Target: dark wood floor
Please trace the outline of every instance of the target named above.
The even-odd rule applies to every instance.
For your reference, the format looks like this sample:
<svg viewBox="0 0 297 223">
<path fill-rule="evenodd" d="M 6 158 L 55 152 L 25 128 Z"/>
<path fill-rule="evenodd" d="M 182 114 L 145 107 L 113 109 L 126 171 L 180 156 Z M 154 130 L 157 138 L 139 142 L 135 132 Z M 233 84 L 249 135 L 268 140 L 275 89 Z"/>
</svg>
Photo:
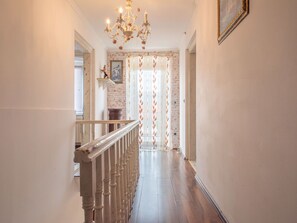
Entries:
<svg viewBox="0 0 297 223">
<path fill-rule="evenodd" d="M 216 211 L 206 198 L 195 181 L 195 174 L 189 162 L 183 160 L 179 153 L 175 151 L 165 152 L 160 151 L 154 152 L 143 151 L 140 155 L 140 165 L 141 165 L 139 182 L 134 202 L 132 214 L 129 222 L 132 223 L 222 223 Z"/>
</svg>

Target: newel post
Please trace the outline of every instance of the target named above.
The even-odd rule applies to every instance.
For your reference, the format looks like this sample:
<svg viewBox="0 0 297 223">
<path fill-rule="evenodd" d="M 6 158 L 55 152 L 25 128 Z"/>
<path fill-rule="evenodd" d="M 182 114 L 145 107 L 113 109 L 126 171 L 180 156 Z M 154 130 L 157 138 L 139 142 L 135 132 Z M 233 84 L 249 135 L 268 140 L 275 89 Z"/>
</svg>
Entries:
<svg viewBox="0 0 297 223">
<path fill-rule="evenodd" d="M 94 201 L 94 181 L 95 175 L 94 177 L 95 172 L 94 163 L 92 162 L 81 162 L 80 165 L 80 184 L 81 190 L 80 188 L 80 193 L 82 197 L 83 206 L 85 218 L 85 223 L 93 223 L 93 219 Z"/>
</svg>

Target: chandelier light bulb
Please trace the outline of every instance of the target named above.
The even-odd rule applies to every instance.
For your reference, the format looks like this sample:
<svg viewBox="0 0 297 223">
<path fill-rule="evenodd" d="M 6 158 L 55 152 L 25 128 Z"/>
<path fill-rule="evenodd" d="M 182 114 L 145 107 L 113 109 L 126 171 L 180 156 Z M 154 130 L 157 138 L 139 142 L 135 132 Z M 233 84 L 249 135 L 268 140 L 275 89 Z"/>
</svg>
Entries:
<svg viewBox="0 0 297 223">
<path fill-rule="evenodd" d="M 145 11 L 144 16 L 144 22 L 147 23 L 148 21 L 148 15 L 147 11 Z"/>
<path fill-rule="evenodd" d="M 110 25 L 111 22 L 109 18 L 106 19 L 106 24 L 109 25 Z"/>
<path fill-rule="evenodd" d="M 121 6 L 118 11 L 119 11 L 120 14 L 124 13 L 123 12 L 123 8 Z"/>
</svg>

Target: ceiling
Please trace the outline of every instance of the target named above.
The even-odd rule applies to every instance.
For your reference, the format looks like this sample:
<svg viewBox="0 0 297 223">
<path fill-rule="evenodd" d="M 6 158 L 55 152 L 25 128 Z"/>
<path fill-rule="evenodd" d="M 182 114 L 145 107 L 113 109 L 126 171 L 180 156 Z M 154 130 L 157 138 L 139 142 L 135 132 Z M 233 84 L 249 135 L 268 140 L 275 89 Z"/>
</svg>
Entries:
<svg viewBox="0 0 297 223">
<path fill-rule="evenodd" d="M 149 19 L 152 29 L 152 33 L 149 37 L 146 49 L 151 50 L 174 49 L 179 47 L 182 36 L 186 30 L 189 23 L 190 22 L 195 5 L 194 0 L 134 0 L 132 5 L 135 13 L 138 7 L 141 9 L 138 20 L 142 24 L 144 11 L 148 12 Z M 104 32 L 106 18 L 110 18 L 114 22 L 118 14 L 117 9 L 125 6 L 125 0 L 75 0 L 75 1 L 83 13 L 89 21 L 103 41 L 109 49 L 117 49 L 117 46 L 113 45 L 111 41 Z M 141 49 L 141 44 L 139 40 L 135 38 L 124 46 L 124 50 L 137 50 Z"/>
</svg>

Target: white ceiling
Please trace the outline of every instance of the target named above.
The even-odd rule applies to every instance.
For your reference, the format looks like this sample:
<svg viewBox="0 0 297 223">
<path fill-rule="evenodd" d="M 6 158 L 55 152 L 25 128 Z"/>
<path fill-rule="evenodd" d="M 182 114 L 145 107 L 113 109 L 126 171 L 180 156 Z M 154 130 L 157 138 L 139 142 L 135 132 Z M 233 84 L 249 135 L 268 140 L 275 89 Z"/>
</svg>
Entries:
<svg viewBox="0 0 297 223">
<path fill-rule="evenodd" d="M 152 29 L 152 33 L 149 37 L 146 48 L 149 50 L 164 49 L 173 49 L 179 47 L 180 41 L 186 30 L 192 16 L 195 5 L 194 0 L 134 0 L 133 5 L 134 13 L 138 7 L 142 10 L 139 14 L 138 23 L 142 23 L 144 10 L 148 12 L 149 19 Z M 109 49 L 115 49 L 117 48 L 111 41 L 104 32 L 106 18 L 110 18 L 113 22 L 118 15 L 117 10 L 120 6 L 124 8 L 125 4 L 125 0 L 75 0 L 75 1 L 83 13 L 87 18 L 98 34 Z M 133 39 L 130 44 L 125 44 L 124 49 L 127 50 L 136 50 L 141 49 L 141 45 L 139 39 Z"/>
</svg>

